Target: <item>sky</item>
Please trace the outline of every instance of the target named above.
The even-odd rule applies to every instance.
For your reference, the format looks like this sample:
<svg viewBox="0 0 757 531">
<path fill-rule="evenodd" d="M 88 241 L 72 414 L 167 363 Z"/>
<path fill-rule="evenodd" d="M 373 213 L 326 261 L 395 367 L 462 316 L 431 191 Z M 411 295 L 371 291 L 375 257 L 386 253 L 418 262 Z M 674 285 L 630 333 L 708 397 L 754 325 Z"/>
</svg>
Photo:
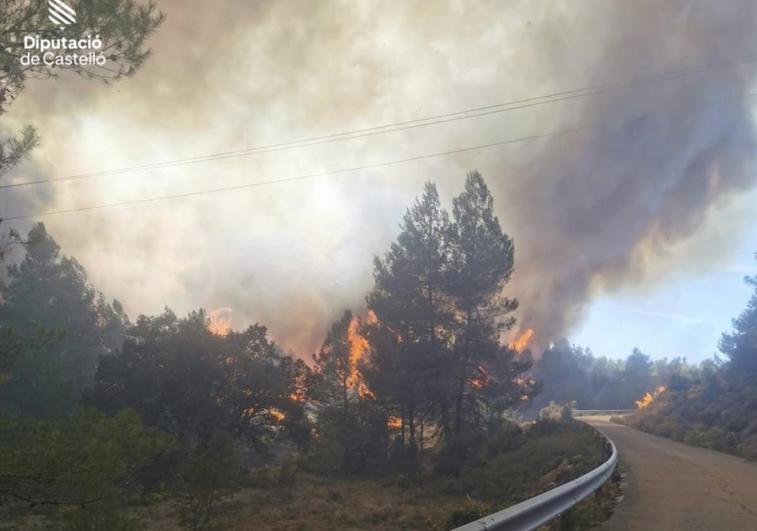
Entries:
<svg viewBox="0 0 757 531">
<path fill-rule="evenodd" d="M 260 321 L 285 349 L 307 358 L 345 307 L 360 313 L 372 282 L 371 261 L 395 239 L 402 216 L 428 179 L 436 182 L 445 205 L 462 190 L 466 172 L 479 169 L 491 188 L 502 227 L 515 240 L 515 272 L 506 292 L 519 299 L 518 327 L 535 329 L 535 351 L 561 336 L 608 356 L 626 356 L 635 345 L 655 357 L 684 355 L 695 362 L 713 354 L 719 335 L 744 305 L 750 292 L 740 278 L 757 268 L 751 254 L 757 250 L 755 72 L 754 60 L 734 61 L 757 51 L 757 15 L 750 0 L 728 2 L 591 0 L 260 2 L 159 0 L 168 19 L 149 42 L 153 55 L 135 76 L 109 86 L 65 74 L 54 80 L 30 80 L 23 94 L 0 119 L 0 134 L 10 134 L 31 122 L 43 139 L 29 160 L 1 179 L 15 183 L 240 149 L 483 107 L 586 87 L 596 88 L 478 117 L 327 144 L 197 164 L 0 191 L 0 209 L 6 216 L 62 210 L 366 166 L 373 167 L 312 179 L 169 201 L 40 217 L 66 253 L 82 262 L 95 286 L 123 303 L 130 316 L 153 314 L 169 306 L 180 314 L 201 307 L 229 316 L 235 329 Z M 538 138 L 382 167 L 376 164 L 528 137 Z M 33 219 L 16 225 L 27 230 Z"/>
<path fill-rule="evenodd" d="M 650 289 L 635 293 L 631 290 L 598 297 L 589 305 L 585 319 L 569 337 L 575 344 L 589 346 L 595 354 L 622 359 L 636 347 L 655 359 L 681 357 L 696 363 L 719 354 L 717 347 L 722 333 L 732 330 L 731 320 L 742 312 L 754 290 L 744 282 L 744 276 L 754 276 L 757 269 L 753 258 L 757 244 L 757 222 L 752 215 L 746 215 L 751 221 L 741 237 L 735 240 L 718 266 L 696 273 L 668 274 Z M 747 198 L 757 204 L 757 195 Z"/>
</svg>

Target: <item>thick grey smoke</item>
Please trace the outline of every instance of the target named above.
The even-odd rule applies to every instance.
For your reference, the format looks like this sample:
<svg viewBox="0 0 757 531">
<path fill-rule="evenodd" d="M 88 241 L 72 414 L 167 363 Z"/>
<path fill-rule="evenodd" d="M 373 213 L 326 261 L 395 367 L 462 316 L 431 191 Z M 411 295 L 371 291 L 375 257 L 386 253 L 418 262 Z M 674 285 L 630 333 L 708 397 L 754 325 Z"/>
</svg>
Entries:
<svg viewBox="0 0 757 531">
<path fill-rule="evenodd" d="M 752 114 L 755 65 L 742 67 L 705 69 L 679 80 L 622 90 L 600 98 L 588 98 L 560 117 L 563 121 L 607 124 L 575 138 L 549 141 L 527 168 L 534 174 L 530 183 L 522 182 L 515 193 L 523 199 L 509 207 L 518 209 L 516 231 L 520 238 L 520 268 L 516 281 L 524 306 L 522 326 L 533 326 L 545 341 L 560 336 L 580 319 L 585 302 L 595 293 L 640 280 L 647 264 L 704 225 L 715 207 L 754 186 L 757 139 Z M 754 2 L 664 2 L 594 2 L 592 13 L 574 14 L 563 22 L 606 27 L 600 41 L 590 32 L 584 39 L 558 42 L 550 55 L 562 64 L 571 64 L 571 57 L 590 47 L 593 66 L 581 84 L 594 85 L 610 79 L 631 79 L 680 66 L 717 63 L 729 58 L 754 52 L 757 48 L 757 10 Z"/>
<path fill-rule="evenodd" d="M 540 344 L 568 333 L 594 295 L 648 281 L 647 271 L 668 259 L 670 249 L 713 222 L 712 211 L 755 185 L 755 136 L 750 93 L 757 64 L 704 70 L 682 78 L 470 120 L 307 149 L 37 189 L 17 189 L 13 202 L 4 195 L 3 211 L 68 208 L 331 170 L 593 124 L 589 131 L 343 176 L 137 207 L 104 210 L 44 219 L 64 250 L 82 261 L 101 290 L 122 300 L 130 314 L 159 311 L 165 304 L 181 312 L 197 307 L 230 308 L 236 328 L 257 320 L 269 326 L 280 344 L 306 355 L 345 306 L 359 312 L 371 283 L 371 256 L 385 252 L 405 209 L 427 178 L 436 181 L 445 200 L 460 192 L 466 170 L 479 169 L 491 185 L 503 225 L 516 241 L 516 273 L 508 289 L 521 300 L 520 324 L 535 329 Z M 12 127 L 35 123 L 44 139 L 32 162 L 5 179 L 22 180 L 40 174 L 55 176 L 233 149 L 404 120 L 586 86 L 601 85 L 757 53 L 757 12 L 754 1 L 606 0 L 448 2 L 204 2 L 160 1 L 169 19 L 153 40 L 154 57 L 134 78 L 109 88 L 70 78 L 34 83 L 3 119 Z"/>
</svg>

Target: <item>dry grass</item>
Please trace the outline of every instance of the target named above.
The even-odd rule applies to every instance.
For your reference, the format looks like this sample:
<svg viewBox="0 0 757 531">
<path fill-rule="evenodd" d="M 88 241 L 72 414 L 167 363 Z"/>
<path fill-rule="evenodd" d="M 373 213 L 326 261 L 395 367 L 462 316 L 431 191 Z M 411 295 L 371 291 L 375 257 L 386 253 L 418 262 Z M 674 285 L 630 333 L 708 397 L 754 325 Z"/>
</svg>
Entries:
<svg viewBox="0 0 757 531">
<path fill-rule="evenodd" d="M 243 486 L 224 495 L 213 510 L 212 526 L 205 530 L 256 531 L 303 531 L 364 530 L 368 531 L 445 530 L 484 515 L 565 482 L 594 467 L 605 458 L 599 439 L 588 427 L 579 423 L 538 423 L 531 427 L 515 448 L 501 453 L 468 469 L 458 478 L 435 475 L 429 469 L 417 484 L 395 474 L 379 478 L 351 478 L 327 477 L 302 471 L 294 475 L 294 481 L 278 467 L 258 470 L 243 479 Z M 139 521 L 138 528 L 158 531 L 180 531 L 180 504 L 174 494 L 166 492 L 131 508 L 129 512 Z M 597 496 L 584 503 L 574 514 L 574 519 L 582 524 L 600 522 L 608 512 L 605 497 Z M 52 529 L 46 526 L 36 527 L 32 523 L 42 523 L 26 516 L 7 529 Z"/>
<path fill-rule="evenodd" d="M 451 513 L 470 503 L 466 497 L 444 494 L 439 483 L 402 487 L 388 480 L 329 479 L 302 472 L 297 477 L 292 489 L 277 486 L 271 481 L 268 486 L 248 487 L 229 495 L 223 499 L 216 512 L 215 529 L 242 531 L 265 530 L 276 531 L 387 530 L 440 530 L 448 528 L 446 523 Z M 140 513 L 149 530 L 178 530 L 178 515 L 165 504 L 154 504 Z"/>
</svg>

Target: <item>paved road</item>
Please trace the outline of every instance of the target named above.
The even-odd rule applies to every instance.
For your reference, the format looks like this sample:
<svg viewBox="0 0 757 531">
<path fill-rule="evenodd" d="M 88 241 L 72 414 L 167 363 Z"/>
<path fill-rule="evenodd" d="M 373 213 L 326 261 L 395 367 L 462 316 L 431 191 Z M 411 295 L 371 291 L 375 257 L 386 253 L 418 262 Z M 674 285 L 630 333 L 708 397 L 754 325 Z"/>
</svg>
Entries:
<svg viewBox="0 0 757 531">
<path fill-rule="evenodd" d="M 757 531 L 757 463 L 751 463 L 739 458 L 717 452 L 690 446 L 609 422 L 609 417 L 581 417 L 585 421 L 599 429 L 612 439 L 618 449 L 620 458 L 628 474 L 628 483 L 623 501 L 619 504 L 614 515 L 600 529 L 608 531 L 642 530 L 647 531 Z"/>
</svg>

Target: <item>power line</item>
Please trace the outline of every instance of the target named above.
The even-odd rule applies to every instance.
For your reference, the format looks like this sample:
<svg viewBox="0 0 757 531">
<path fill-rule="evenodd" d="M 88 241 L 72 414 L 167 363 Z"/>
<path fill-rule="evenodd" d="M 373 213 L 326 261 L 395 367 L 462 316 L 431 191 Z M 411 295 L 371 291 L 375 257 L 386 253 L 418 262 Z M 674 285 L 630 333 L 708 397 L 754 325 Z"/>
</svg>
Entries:
<svg viewBox="0 0 757 531">
<path fill-rule="evenodd" d="M 53 178 L 0 185 L 0 190 L 36 185 L 90 179 L 201 163 L 324 144 L 413 129 L 506 112 L 526 108 L 591 96 L 595 96 L 640 85 L 658 83 L 682 77 L 699 71 L 748 64 L 757 62 L 757 54 L 750 54 L 721 61 L 687 67 L 621 82 L 590 86 L 555 92 L 549 94 L 505 102 L 464 110 L 375 126 L 345 131 L 332 134 L 270 144 L 237 150 L 214 153 L 192 157 L 84 173 L 74 174 L 58 178 Z"/>
<path fill-rule="evenodd" d="M 299 181 L 384 167 L 478 150 L 496 147 L 514 143 L 540 139 L 591 129 L 593 126 L 585 126 L 525 137 L 445 151 L 365 165 L 318 173 L 308 174 L 285 178 L 269 180 L 224 187 L 132 200 L 67 209 L 26 214 L 4 218 L 4 221 L 9 221 L 80 212 L 95 210 L 120 206 L 134 205 L 217 193 L 258 187 L 268 185 Z"/>
<path fill-rule="evenodd" d="M 10 221 L 89 211 L 122 206 L 134 205 L 226 192 L 259 187 L 269 185 L 300 181 L 335 175 L 346 174 L 366 170 L 392 166 L 417 161 L 503 146 L 518 143 L 542 139 L 596 129 L 604 124 L 593 124 L 559 130 L 551 132 L 514 138 L 506 140 L 427 154 L 341 169 L 290 177 L 196 191 L 95 205 L 90 206 L 25 214 L 4 218 L 5 221 Z M 746 95 L 721 99 L 710 103 L 716 105 L 728 102 L 746 100 L 757 96 L 757 91 Z"/>
</svg>

